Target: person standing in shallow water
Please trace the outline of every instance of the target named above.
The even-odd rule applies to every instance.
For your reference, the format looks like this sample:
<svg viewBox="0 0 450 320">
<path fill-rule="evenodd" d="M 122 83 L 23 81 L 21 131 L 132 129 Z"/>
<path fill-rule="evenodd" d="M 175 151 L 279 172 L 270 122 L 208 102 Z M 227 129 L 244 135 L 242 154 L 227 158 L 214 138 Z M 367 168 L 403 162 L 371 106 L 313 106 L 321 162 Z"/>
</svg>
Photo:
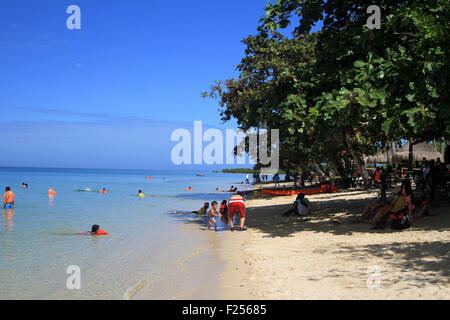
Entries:
<svg viewBox="0 0 450 320">
<path fill-rule="evenodd" d="M 218 209 L 218 203 L 215 201 L 214 200 L 211 204 L 212 207 L 211 208 L 209 211 L 208 216 L 208 220 L 209 226 L 208 224 L 208 229 L 209 231 L 213 222 L 214 225 L 214 230 L 217 231 L 217 225 L 216 221 L 214 217 L 219 217 L 220 215 Z"/>
<path fill-rule="evenodd" d="M 3 197 L 3 208 L 7 209 L 12 208 L 15 206 L 14 199 L 14 194 L 9 186 L 8 185 L 5 189 L 5 193 Z"/>
</svg>

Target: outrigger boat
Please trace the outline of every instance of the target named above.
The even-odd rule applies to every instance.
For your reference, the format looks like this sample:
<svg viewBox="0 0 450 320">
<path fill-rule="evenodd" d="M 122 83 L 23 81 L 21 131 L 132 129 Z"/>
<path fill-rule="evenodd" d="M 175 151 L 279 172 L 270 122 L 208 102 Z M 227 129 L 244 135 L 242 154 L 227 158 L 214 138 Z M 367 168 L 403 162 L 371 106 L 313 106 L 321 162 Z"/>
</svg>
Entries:
<svg viewBox="0 0 450 320">
<path fill-rule="evenodd" d="M 274 196 L 287 196 L 296 195 L 301 193 L 306 195 L 310 195 L 324 193 L 330 193 L 337 192 L 338 188 L 334 186 L 327 185 L 323 185 L 320 187 L 311 188 L 295 189 L 289 189 L 291 190 L 283 189 L 262 189 L 262 193 L 263 195 Z"/>
</svg>

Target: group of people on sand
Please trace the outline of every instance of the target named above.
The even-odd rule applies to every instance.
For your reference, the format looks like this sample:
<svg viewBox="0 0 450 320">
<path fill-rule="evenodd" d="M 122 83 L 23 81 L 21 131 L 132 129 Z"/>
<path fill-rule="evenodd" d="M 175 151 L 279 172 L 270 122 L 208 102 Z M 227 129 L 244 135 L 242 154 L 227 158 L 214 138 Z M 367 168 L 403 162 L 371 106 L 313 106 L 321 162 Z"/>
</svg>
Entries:
<svg viewBox="0 0 450 320">
<path fill-rule="evenodd" d="M 225 200 L 222 201 L 220 207 L 219 206 L 217 201 L 211 201 L 211 209 L 209 203 L 205 202 L 202 208 L 197 211 L 191 212 L 199 215 L 206 216 L 208 220 L 208 229 L 209 231 L 214 224 L 214 230 L 217 231 L 217 222 L 215 217 L 218 217 L 225 224 L 230 226 L 230 231 L 243 231 L 247 230 L 245 223 L 246 214 L 245 213 L 245 202 L 243 197 L 239 194 L 234 194 L 236 195 L 232 195 L 228 202 Z M 235 215 L 238 215 L 240 219 L 240 227 L 235 227 L 233 219 Z"/>
<path fill-rule="evenodd" d="M 403 180 L 400 188 L 391 201 L 371 202 L 367 204 L 361 217 L 357 222 L 367 221 L 373 223 L 373 229 L 383 229 L 387 227 L 394 229 L 401 230 L 410 228 L 414 220 L 416 220 L 425 216 L 434 216 L 429 211 L 429 202 L 425 197 L 417 198 L 415 197 L 409 179 Z"/>
</svg>

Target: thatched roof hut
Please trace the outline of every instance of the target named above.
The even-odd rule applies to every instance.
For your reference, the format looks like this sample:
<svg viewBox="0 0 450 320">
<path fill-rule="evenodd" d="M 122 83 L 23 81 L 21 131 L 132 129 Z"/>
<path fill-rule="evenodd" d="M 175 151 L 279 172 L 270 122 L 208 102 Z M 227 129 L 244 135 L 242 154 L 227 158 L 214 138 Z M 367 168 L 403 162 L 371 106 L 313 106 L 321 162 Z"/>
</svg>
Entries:
<svg viewBox="0 0 450 320">
<path fill-rule="evenodd" d="M 426 158 L 428 160 L 440 158 L 443 161 L 443 155 L 437 151 L 435 147 L 431 144 L 425 143 L 421 143 L 413 145 L 413 161 L 422 161 L 423 158 Z M 400 162 L 409 160 L 409 142 L 401 147 L 396 153 L 395 151 L 392 160 L 394 162 Z"/>
<path fill-rule="evenodd" d="M 366 164 L 384 164 L 388 162 L 388 156 L 386 152 L 380 152 L 376 154 L 368 156 L 364 156 L 364 160 Z M 391 156 L 391 153 L 389 153 L 389 156 Z"/>
</svg>

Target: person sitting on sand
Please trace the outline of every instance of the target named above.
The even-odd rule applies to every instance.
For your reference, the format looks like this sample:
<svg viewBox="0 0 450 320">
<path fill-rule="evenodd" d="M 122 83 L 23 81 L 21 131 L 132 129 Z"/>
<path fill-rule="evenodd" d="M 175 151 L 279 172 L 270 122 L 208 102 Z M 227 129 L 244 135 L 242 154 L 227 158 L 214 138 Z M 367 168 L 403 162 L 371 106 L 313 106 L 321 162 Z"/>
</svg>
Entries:
<svg viewBox="0 0 450 320">
<path fill-rule="evenodd" d="M 207 211 L 209 207 L 209 203 L 207 202 L 205 202 L 203 207 L 200 210 L 191 212 L 199 215 L 206 215 L 207 213 Z"/>
<path fill-rule="evenodd" d="M 309 200 L 306 198 L 304 194 L 300 193 L 297 197 L 293 204 L 293 207 L 283 214 L 283 216 L 287 216 L 293 213 L 303 217 L 310 213 L 310 209 L 311 205 Z"/>
<path fill-rule="evenodd" d="M 408 216 L 411 223 L 412 221 L 412 213 L 415 207 L 414 202 L 414 198 L 411 186 L 409 180 L 403 180 L 401 188 L 392 201 L 380 210 L 375 217 L 375 227 L 372 229 L 384 229 L 383 219 L 386 214 L 398 214 L 404 211 Z"/>
<path fill-rule="evenodd" d="M 209 225 L 208 226 L 208 230 L 210 230 L 212 222 L 214 225 L 214 230 L 217 231 L 217 224 L 215 219 L 213 218 L 217 216 L 218 218 L 220 215 L 220 214 L 217 208 L 218 208 L 218 203 L 215 201 L 214 200 L 211 204 L 211 208 L 208 214 L 208 221 Z"/>
<path fill-rule="evenodd" d="M 298 215 L 301 216 L 305 216 L 309 214 L 310 212 L 311 206 L 310 201 L 306 198 L 304 194 L 300 193 L 297 198 L 296 200 L 297 204 Z"/>
</svg>

